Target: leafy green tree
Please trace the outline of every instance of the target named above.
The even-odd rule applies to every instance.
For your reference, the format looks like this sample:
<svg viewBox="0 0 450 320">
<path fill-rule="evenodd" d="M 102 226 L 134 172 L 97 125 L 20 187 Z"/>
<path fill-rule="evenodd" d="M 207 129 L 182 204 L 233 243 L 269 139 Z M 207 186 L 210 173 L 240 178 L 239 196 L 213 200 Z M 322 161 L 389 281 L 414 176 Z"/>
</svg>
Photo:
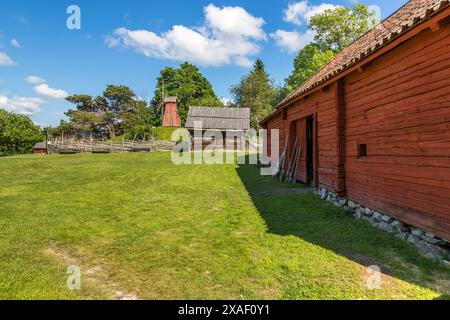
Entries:
<svg viewBox="0 0 450 320">
<path fill-rule="evenodd" d="M 66 100 L 76 105 L 76 109 L 68 111 L 66 114 L 69 118 L 72 125 L 81 131 L 97 131 L 104 128 L 108 130 L 110 138 L 115 138 L 117 134 L 136 125 L 141 125 L 144 123 L 151 125 L 155 118 L 150 109 L 145 102 L 138 100 L 134 92 L 126 86 L 122 86 L 108 85 L 102 95 L 95 98 L 88 95 L 74 95 L 66 98 Z"/>
<path fill-rule="evenodd" d="M 315 42 L 306 46 L 299 52 L 294 61 L 294 69 L 290 76 L 285 80 L 285 87 L 282 94 L 285 96 L 308 80 L 312 76 L 325 66 L 340 51 L 379 23 L 375 12 L 363 4 L 357 4 L 353 8 L 340 6 L 334 9 L 329 9 L 312 17 L 308 27 L 316 32 Z"/>
<path fill-rule="evenodd" d="M 269 75 L 265 69 L 265 66 L 262 60 L 258 59 L 255 63 L 252 71 L 246 76 L 241 79 L 240 83 L 230 89 L 236 107 L 246 108 L 250 108 L 251 112 L 251 128 L 260 128 L 260 121 L 272 111 L 277 103 L 278 91 L 270 79 Z"/>
<path fill-rule="evenodd" d="M 57 127 L 53 127 L 51 126 L 44 129 L 50 137 L 60 137 L 62 134 L 67 135 L 67 134 L 72 135 L 76 134 L 79 130 L 79 129 L 74 123 L 69 121 L 61 120 L 59 125 Z"/>
<path fill-rule="evenodd" d="M 156 122 L 156 116 L 153 109 L 148 107 L 146 101 L 136 101 L 132 106 L 130 110 L 122 114 L 122 127 L 127 138 L 134 139 L 135 136 L 148 136 L 152 134 L 154 126 Z"/>
<path fill-rule="evenodd" d="M 104 124 L 108 130 L 111 138 L 115 138 L 117 129 L 120 125 L 122 118 L 127 114 L 133 111 L 136 104 L 136 95 L 131 89 L 126 86 L 120 86 L 108 85 L 101 98 L 98 98 L 99 105 L 103 107 L 104 112 L 103 117 Z"/>
<path fill-rule="evenodd" d="M 188 111 L 190 106 L 223 107 L 222 103 L 215 93 L 210 82 L 202 75 L 198 67 L 187 62 L 185 62 L 177 69 L 168 67 L 162 70 L 158 78 L 153 101 L 152 102 L 153 107 L 161 106 L 163 102 L 163 96 L 176 96 L 178 99 L 178 109 L 182 122 L 185 123 Z"/>
<path fill-rule="evenodd" d="M 359 37 L 377 25 L 379 21 L 376 16 L 376 12 L 363 4 L 356 4 L 353 8 L 340 6 L 334 9 L 327 10 L 312 17 L 310 21 L 309 28 L 316 31 L 315 42 L 322 50 L 334 50 L 335 52 L 339 52 Z"/>
<path fill-rule="evenodd" d="M 104 112 L 97 103 L 98 101 L 92 97 L 88 95 L 80 94 L 82 95 L 73 95 L 66 98 L 66 100 L 76 105 L 76 109 L 72 110 L 68 110 L 65 114 L 69 117 L 69 121 L 71 125 L 79 131 L 95 131 L 97 126 L 103 122 L 103 116 Z"/>
<path fill-rule="evenodd" d="M 332 59 L 335 55 L 334 50 L 322 50 L 315 44 L 309 44 L 302 49 L 296 57 L 294 61 L 294 70 L 291 74 L 285 81 L 287 91 L 290 92 L 294 90 L 306 81 L 315 74 Z"/>
<path fill-rule="evenodd" d="M 126 112 L 132 108 L 135 100 L 136 95 L 130 88 L 126 86 L 122 86 L 108 85 L 104 92 L 103 91 L 103 96 L 108 104 L 108 109 L 112 112 L 118 113 L 121 112 Z"/>
<path fill-rule="evenodd" d="M 44 137 L 39 127 L 33 123 L 33 121 L 27 116 L 10 113 L 0 109 L 0 155 L 24 154 L 32 151 L 33 146 L 37 143 L 42 141 Z"/>
</svg>

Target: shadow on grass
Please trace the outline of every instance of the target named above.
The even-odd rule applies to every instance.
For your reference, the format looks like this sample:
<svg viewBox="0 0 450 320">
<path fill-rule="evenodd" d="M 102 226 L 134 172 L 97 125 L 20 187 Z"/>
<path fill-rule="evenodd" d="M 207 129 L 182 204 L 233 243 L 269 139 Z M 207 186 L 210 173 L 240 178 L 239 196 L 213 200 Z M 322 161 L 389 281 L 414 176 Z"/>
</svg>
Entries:
<svg viewBox="0 0 450 320">
<path fill-rule="evenodd" d="M 448 279 L 450 279 L 450 272 L 438 263 L 421 256 L 416 248 L 392 235 L 376 229 L 364 221 L 355 219 L 345 214 L 344 210 L 320 199 L 310 192 L 279 193 L 279 190 L 306 187 L 300 184 L 293 185 L 284 183 L 270 177 L 261 176 L 258 167 L 249 165 L 240 165 L 236 170 L 264 221 L 266 222 L 269 233 L 285 236 L 296 236 L 308 242 L 325 248 L 365 266 L 378 265 L 383 273 L 442 293 L 441 299 L 449 299 Z"/>
</svg>

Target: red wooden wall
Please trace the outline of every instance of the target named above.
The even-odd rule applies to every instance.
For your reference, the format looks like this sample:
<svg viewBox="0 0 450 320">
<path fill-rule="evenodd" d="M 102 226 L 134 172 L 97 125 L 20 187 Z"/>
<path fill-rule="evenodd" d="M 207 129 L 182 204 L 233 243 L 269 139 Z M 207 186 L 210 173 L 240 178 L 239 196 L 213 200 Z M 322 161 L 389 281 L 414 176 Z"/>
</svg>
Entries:
<svg viewBox="0 0 450 320">
<path fill-rule="evenodd" d="M 361 73 L 355 72 L 345 78 L 346 129 L 345 176 L 348 197 L 370 207 L 389 213 L 410 224 L 420 226 L 450 240 L 450 27 L 433 32 L 429 29 L 378 59 Z M 357 143 L 367 143 L 368 158 L 357 159 Z"/>
<path fill-rule="evenodd" d="M 181 125 L 181 120 L 177 110 L 177 103 L 171 102 L 169 102 L 165 104 L 165 106 L 163 118 L 163 122 L 162 126 L 165 127 L 180 127 Z"/>
<path fill-rule="evenodd" d="M 279 130 L 279 144 L 280 154 L 282 153 L 285 145 L 285 139 L 284 122 L 282 118 L 282 114 L 280 113 L 275 116 L 271 118 L 269 122 L 266 124 L 266 128 L 268 131 L 275 130 Z M 271 155 L 271 136 L 268 136 L 268 145 L 269 155 Z"/>
<path fill-rule="evenodd" d="M 368 207 L 376 209 L 413 225 L 429 231 L 450 241 L 450 26 L 434 31 L 426 30 L 373 61 L 367 66 L 346 76 L 330 85 L 326 90 L 316 91 L 288 107 L 285 121 L 282 112 L 267 121 L 266 128 L 280 128 L 280 149 L 284 149 L 284 141 L 291 123 L 313 115 L 317 116 L 317 162 L 318 185 L 345 196 Z M 358 143 L 367 144 L 368 157 L 358 158 Z M 306 181 L 304 172 L 298 175 L 299 181 Z"/>
</svg>

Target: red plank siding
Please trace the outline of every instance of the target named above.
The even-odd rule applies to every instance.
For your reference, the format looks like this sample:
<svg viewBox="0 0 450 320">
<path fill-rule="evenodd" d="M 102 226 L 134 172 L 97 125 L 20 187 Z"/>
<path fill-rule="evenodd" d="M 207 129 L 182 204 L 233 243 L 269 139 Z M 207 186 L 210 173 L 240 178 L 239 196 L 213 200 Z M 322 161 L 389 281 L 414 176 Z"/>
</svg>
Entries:
<svg viewBox="0 0 450 320">
<path fill-rule="evenodd" d="M 396 217 L 404 221 L 437 234 L 450 240 L 450 83 L 450 28 L 446 27 L 435 32 L 428 30 L 424 32 L 371 63 L 362 73 L 355 72 L 346 77 L 345 97 L 346 111 L 346 128 L 345 175 L 348 198 Z M 368 157 L 361 159 L 357 157 L 357 143 L 367 143 Z"/>
<path fill-rule="evenodd" d="M 433 233 L 450 241 L 450 25 L 437 29 L 422 29 L 361 67 L 338 78 L 324 87 L 313 90 L 284 106 L 287 113 L 284 120 L 281 112 L 265 121 L 266 128 L 280 128 L 280 145 L 282 150 L 292 122 L 298 127 L 309 116 L 315 116 L 314 152 L 315 156 L 314 185 L 328 189 L 366 206 L 388 214 L 410 224 Z M 298 179 L 306 182 L 306 155 L 302 154 Z M 368 157 L 358 158 L 358 144 L 367 144 Z M 297 135 L 302 131 L 298 128 Z"/>
</svg>

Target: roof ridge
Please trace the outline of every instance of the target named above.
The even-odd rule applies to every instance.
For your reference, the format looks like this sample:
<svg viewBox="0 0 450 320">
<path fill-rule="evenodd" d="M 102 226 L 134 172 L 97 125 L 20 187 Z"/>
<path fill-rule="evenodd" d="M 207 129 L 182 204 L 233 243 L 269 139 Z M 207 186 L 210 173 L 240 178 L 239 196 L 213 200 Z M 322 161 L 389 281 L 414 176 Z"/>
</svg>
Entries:
<svg viewBox="0 0 450 320">
<path fill-rule="evenodd" d="M 217 107 L 201 106 L 190 106 L 190 108 L 197 108 L 201 109 L 199 108 L 210 109 L 224 109 L 241 110 L 249 109 L 251 108 L 241 107 Z"/>
</svg>

